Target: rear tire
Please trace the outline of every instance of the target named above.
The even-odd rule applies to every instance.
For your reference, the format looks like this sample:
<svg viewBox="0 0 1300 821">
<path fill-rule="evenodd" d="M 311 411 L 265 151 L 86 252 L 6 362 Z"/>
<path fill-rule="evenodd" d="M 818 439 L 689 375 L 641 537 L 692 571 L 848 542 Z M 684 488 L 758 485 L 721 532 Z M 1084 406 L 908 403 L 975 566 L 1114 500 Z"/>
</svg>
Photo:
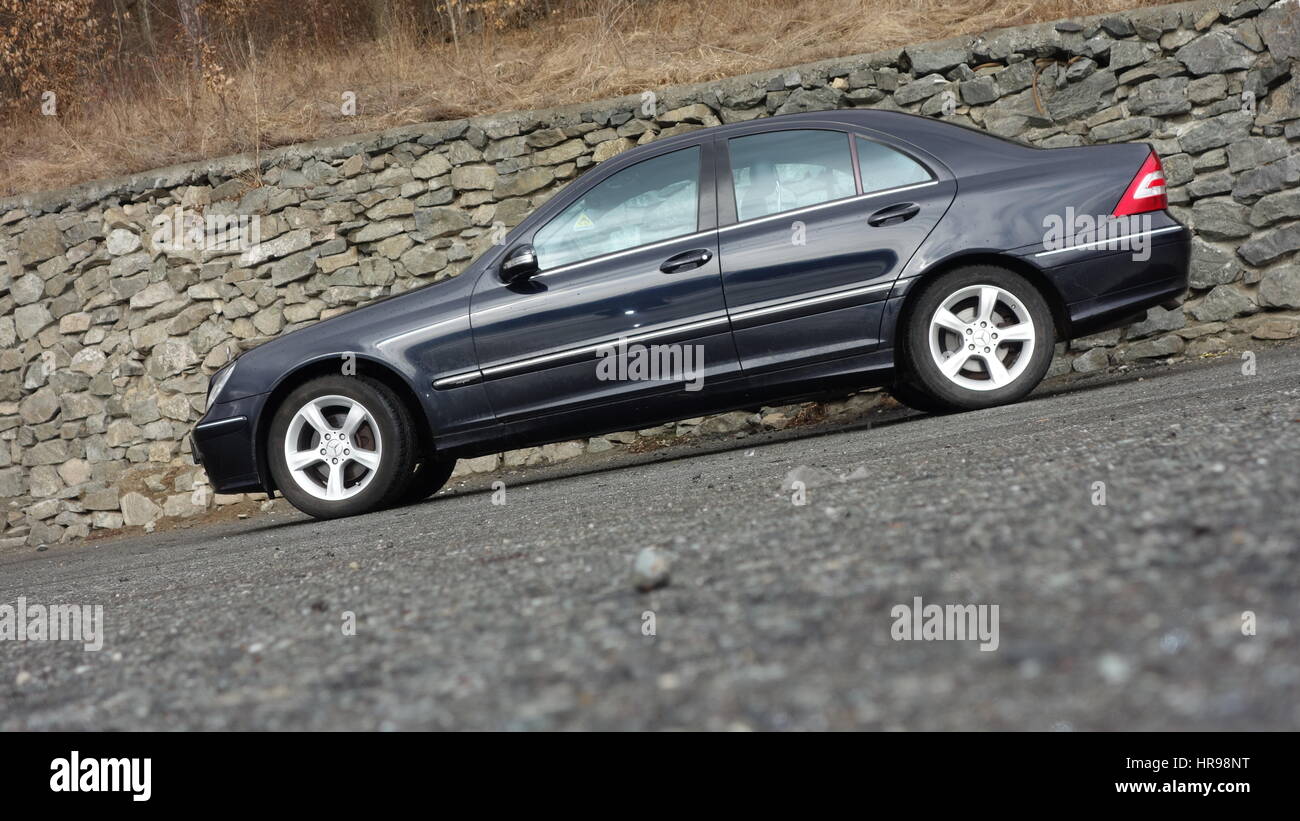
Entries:
<svg viewBox="0 0 1300 821">
<path fill-rule="evenodd" d="M 924 286 L 910 310 L 907 328 L 902 328 L 903 342 L 900 358 L 900 377 L 893 394 L 911 407 L 932 412 L 972 410 L 1010 403 L 1024 398 L 1041 382 L 1051 363 L 1055 340 L 1053 316 L 1043 296 L 1021 275 L 992 265 L 973 265 L 954 269 Z"/>
<path fill-rule="evenodd" d="M 412 473 L 418 439 L 408 409 L 386 385 L 363 376 L 335 376 L 316 377 L 294 389 L 282 400 L 273 417 L 267 438 L 267 458 L 275 485 L 294 507 L 315 518 L 326 519 L 356 515 L 390 506 L 400 498 Z"/>
</svg>

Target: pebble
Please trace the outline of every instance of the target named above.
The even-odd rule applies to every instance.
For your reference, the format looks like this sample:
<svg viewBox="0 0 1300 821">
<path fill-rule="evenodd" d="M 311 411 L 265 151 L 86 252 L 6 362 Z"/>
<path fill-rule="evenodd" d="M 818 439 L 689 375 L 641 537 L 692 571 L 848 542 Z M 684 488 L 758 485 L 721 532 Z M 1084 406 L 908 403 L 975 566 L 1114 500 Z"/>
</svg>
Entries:
<svg viewBox="0 0 1300 821">
<path fill-rule="evenodd" d="M 668 554 L 654 548 L 644 548 L 637 555 L 634 564 L 634 579 L 636 588 L 644 593 L 667 585 L 669 581 L 671 564 Z"/>
</svg>

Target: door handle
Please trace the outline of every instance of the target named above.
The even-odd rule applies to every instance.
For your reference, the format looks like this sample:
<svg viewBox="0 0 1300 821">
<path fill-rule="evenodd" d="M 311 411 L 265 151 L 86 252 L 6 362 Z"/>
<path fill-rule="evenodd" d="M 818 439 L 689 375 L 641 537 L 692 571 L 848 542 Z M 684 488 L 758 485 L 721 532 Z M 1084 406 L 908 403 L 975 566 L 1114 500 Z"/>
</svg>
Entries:
<svg viewBox="0 0 1300 821">
<path fill-rule="evenodd" d="M 881 209 L 873 213 L 867 220 L 869 225 L 880 227 L 897 224 L 912 218 L 918 214 L 921 207 L 914 203 L 898 203 Z"/>
<path fill-rule="evenodd" d="M 709 262 L 714 254 L 707 249 L 696 249 L 675 255 L 663 262 L 660 267 L 661 272 L 672 274 L 696 268 Z"/>
</svg>

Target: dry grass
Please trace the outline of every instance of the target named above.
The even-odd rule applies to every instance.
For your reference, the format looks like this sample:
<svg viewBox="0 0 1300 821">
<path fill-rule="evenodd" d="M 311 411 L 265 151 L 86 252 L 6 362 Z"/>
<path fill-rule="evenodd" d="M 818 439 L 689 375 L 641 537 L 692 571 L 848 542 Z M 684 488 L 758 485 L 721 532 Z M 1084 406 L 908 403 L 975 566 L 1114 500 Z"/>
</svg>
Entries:
<svg viewBox="0 0 1300 821">
<path fill-rule="evenodd" d="M 503 110 L 553 106 L 680 83 L 695 82 L 997 28 L 1157 4 L 1156 0 L 660 0 L 593 0 L 586 15 L 555 14 L 526 28 L 460 38 L 459 44 L 423 42 L 404 34 L 323 53 L 283 46 L 265 53 L 236 55 L 225 91 L 217 95 L 179 66 L 173 72 L 148 74 L 93 91 L 94 100 L 78 100 L 73 114 L 57 117 L 23 116 L 0 127 L 0 194 L 40 190 L 197 159 L 400 125 Z M 343 92 L 356 93 L 356 116 L 340 114 Z"/>
</svg>

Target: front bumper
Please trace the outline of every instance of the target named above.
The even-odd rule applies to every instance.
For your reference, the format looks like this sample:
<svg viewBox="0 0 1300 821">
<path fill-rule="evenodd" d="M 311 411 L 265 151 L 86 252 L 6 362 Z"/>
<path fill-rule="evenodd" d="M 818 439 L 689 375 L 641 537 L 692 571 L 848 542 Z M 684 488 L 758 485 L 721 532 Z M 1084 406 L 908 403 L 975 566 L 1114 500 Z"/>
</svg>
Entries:
<svg viewBox="0 0 1300 821">
<path fill-rule="evenodd" d="M 214 489 L 220 493 L 266 492 L 270 490 L 257 449 L 258 430 L 257 423 L 267 395 L 263 394 L 214 404 L 197 423 L 190 435 L 191 449 L 195 462 L 203 467 Z"/>
</svg>

